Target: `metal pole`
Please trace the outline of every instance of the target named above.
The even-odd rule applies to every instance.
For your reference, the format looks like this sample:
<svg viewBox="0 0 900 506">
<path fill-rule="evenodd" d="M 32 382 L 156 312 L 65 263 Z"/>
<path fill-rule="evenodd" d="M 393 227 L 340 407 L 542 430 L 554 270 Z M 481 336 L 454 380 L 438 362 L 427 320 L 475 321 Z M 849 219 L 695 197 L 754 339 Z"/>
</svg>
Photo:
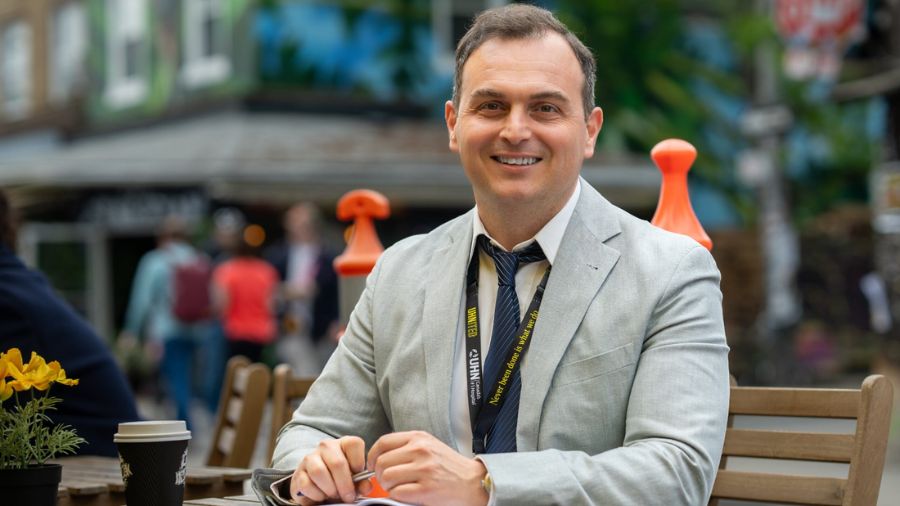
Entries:
<svg viewBox="0 0 900 506">
<path fill-rule="evenodd" d="M 762 376 L 771 375 L 770 380 L 777 381 L 788 371 L 790 354 L 789 331 L 800 319 L 802 310 L 795 282 L 799 261 L 799 243 L 792 223 L 784 186 L 783 176 L 778 161 L 782 129 L 770 128 L 758 138 L 758 147 L 765 159 L 764 168 L 758 189 L 759 215 L 759 228 L 763 247 L 765 271 L 765 304 L 758 330 L 760 344 L 768 353 L 774 367 Z M 777 61 L 774 42 L 768 41 L 758 47 L 755 54 L 755 71 L 754 101 L 757 108 L 773 107 L 780 102 L 779 79 L 776 69 Z M 773 0 L 757 0 L 756 6 L 760 13 L 771 18 Z"/>
</svg>

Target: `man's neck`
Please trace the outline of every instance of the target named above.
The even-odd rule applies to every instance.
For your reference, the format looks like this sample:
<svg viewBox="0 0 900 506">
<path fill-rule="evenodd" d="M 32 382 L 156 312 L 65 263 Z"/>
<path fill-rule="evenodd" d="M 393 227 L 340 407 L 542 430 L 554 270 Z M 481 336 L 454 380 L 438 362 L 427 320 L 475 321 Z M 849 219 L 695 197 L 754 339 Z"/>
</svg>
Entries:
<svg viewBox="0 0 900 506">
<path fill-rule="evenodd" d="M 495 201 L 479 202 L 475 199 L 478 206 L 478 216 L 484 228 L 490 236 L 508 251 L 512 251 L 515 246 L 532 238 L 564 208 L 574 193 L 576 188 L 573 184 L 572 190 L 561 199 L 554 199 L 550 202 L 511 202 L 504 203 Z"/>
<path fill-rule="evenodd" d="M 479 216 L 487 233 L 505 249 L 510 252 L 515 246 L 532 238 L 565 206 L 565 201 L 558 206 L 545 210 L 541 210 L 526 206 L 516 206 L 515 210 L 507 207 L 496 209 L 489 206 L 483 206 L 479 204 L 478 209 Z"/>
</svg>

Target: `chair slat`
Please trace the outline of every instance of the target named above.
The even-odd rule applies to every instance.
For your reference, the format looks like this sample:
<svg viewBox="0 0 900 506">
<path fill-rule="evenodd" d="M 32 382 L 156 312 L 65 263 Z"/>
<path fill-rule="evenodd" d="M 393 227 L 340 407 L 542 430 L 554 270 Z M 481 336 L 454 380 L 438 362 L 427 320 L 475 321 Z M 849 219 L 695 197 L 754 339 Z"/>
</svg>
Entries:
<svg viewBox="0 0 900 506">
<path fill-rule="evenodd" d="M 223 427 L 216 443 L 216 448 L 224 454 L 229 455 L 233 449 L 236 432 L 232 427 Z"/>
<path fill-rule="evenodd" d="M 716 498 L 725 498 L 814 505 L 837 506 L 842 505 L 843 487 L 847 480 L 836 478 L 812 477 L 743 472 L 727 470 L 719 470 L 711 495 Z"/>
<path fill-rule="evenodd" d="M 815 417 L 852 419 L 857 417 L 861 393 L 857 390 L 830 389 L 790 388 L 737 387 L 731 388 L 730 414 L 747 415 Z"/>
<path fill-rule="evenodd" d="M 805 460 L 846 463 L 850 463 L 855 437 L 851 434 L 835 434 L 762 430 L 739 429 L 729 428 L 727 432 L 722 455 L 746 457 Z"/>
<path fill-rule="evenodd" d="M 226 406 L 226 421 L 231 425 L 236 425 L 240 418 L 244 408 L 244 402 L 242 398 L 230 398 Z"/>
<path fill-rule="evenodd" d="M 234 382 L 232 388 L 234 392 L 238 394 L 242 394 L 246 392 L 248 383 L 249 373 L 250 372 L 248 367 L 244 367 L 237 370 L 236 369 Z"/>
</svg>

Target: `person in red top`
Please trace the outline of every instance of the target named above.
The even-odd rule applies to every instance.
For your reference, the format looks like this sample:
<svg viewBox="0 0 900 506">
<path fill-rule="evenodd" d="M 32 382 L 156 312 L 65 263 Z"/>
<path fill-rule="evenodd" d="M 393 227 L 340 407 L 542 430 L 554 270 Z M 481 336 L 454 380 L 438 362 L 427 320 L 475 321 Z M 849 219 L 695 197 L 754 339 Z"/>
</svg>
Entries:
<svg viewBox="0 0 900 506">
<path fill-rule="evenodd" d="M 274 309 L 274 302 L 279 282 L 278 272 L 267 262 L 259 258 L 257 248 L 249 244 L 242 238 L 236 249 L 235 257 L 219 265 L 212 274 L 212 297 L 214 308 L 221 318 L 228 344 L 228 358 L 241 354 L 255 362 L 260 360 L 264 347 L 275 340 L 277 331 Z"/>
</svg>

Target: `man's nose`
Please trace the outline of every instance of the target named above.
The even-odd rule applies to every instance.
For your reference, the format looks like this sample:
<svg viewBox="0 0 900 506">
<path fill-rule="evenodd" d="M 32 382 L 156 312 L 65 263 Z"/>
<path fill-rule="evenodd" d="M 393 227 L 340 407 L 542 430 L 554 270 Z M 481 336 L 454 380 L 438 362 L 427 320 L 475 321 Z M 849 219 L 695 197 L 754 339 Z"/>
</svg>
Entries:
<svg viewBox="0 0 900 506">
<path fill-rule="evenodd" d="M 501 133 L 501 138 L 514 145 L 518 144 L 530 138 L 531 132 L 529 121 L 530 119 L 527 113 L 524 109 L 514 107 L 506 117 L 503 126 Z"/>
</svg>

